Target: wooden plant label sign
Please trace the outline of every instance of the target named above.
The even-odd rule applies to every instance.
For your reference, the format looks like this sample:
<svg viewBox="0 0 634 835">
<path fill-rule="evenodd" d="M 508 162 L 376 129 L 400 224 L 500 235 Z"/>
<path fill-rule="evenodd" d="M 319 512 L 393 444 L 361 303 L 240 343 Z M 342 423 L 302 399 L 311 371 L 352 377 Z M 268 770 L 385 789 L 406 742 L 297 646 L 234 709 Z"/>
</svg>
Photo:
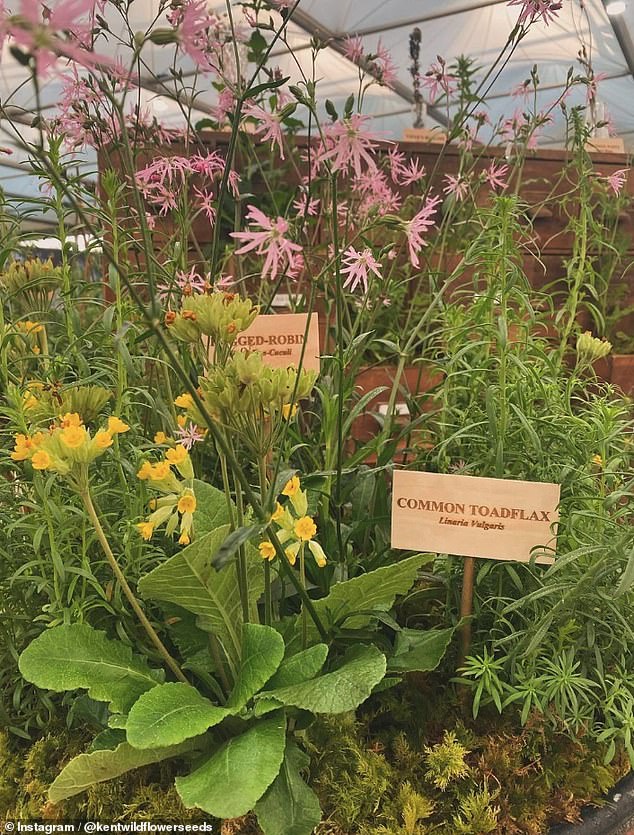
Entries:
<svg viewBox="0 0 634 835">
<path fill-rule="evenodd" d="M 392 548 L 434 552 L 463 556 L 528 562 L 535 547 L 542 553 L 546 548 L 554 554 L 556 546 L 556 524 L 559 518 L 560 485 L 556 484 L 409 471 L 394 471 L 392 513 Z M 553 564 L 553 556 L 537 556 L 536 563 Z"/>
<path fill-rule="evenodd" d="M 447 138 L 446 134 L 440 130 L 433 130 L 422 128 L 405 128 L 403 132 L 403 140 L 409 142 L 444 144 Z"/>
<path fill-rule="evenodd" d="M 236 339 L 235 347 L 239 350 L 261 351 L 266 364 L 277 368 L 300 364 L 308 320 L 308 314 L 300 313 L 258 315 L 252 325 Z M 320 351 L 318 313 L 311 313 L 302 365 L 304 370 L 320 371 Z"/>
<path fill-rule="evenodd" d="M 625 149 L 624 140 L 620 137 L 595 137 L 588 140 L 586 144 L 586 150 L 592 152 L 625 154 Z"/>
</svg>

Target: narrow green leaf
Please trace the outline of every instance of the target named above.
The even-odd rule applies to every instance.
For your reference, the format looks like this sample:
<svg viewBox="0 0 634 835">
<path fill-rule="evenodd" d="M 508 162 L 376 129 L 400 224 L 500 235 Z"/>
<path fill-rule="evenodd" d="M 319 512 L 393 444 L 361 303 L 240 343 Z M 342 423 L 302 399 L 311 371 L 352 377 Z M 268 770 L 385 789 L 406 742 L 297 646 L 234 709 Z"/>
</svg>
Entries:
<svg viewBox="0 0 634 835">
<path fill-rule="evenodd" d="M 634 581 L 634 546 L 630 553 L 627 564 L 624 570 L 614 596 L 618 597 L 629 591 Z"/>
</svg>

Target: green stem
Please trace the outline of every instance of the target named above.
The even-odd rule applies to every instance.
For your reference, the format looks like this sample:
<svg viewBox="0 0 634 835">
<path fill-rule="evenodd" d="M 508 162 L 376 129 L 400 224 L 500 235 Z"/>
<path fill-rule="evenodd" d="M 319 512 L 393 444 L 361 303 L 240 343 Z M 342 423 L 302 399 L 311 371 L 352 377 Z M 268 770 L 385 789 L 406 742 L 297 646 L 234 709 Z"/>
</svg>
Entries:
<svg viewBox="0 0 634 835">
<path fill-rule="evenodd" d="M 112 551 L 93 503 L 89 488 L 87 484 L 80 491 L 80 495 L 103 551 L 110 566 L 125 595 L 149 638 L 170 669 L 179 681 L 189 684 L 187 679 L 176 662 L 170 654 L 151 624 L 141 607 L 126 579 Z"/>
<path fill-rule="evenodd" d="M 249 598 L 249 589 L 247 563 L 245 546 L 241 545 L 238 550 L 237 566 L 238 584 L 239 582 L 243 621 L 245 623 L 250 623 Z M 237 524 L 239 529 L 244 526 L 244 510 L 243 495 L 240 483 L 236 478 L 235 486 L 237 517 Z"/>
<path fill-rule="evenodd" d="M 270 626 L 273 620 L 271 578 L 271 568 L 269 560 L 264 560 L 264 595 L 265 617 L 265 624 Z M 259 481 L 260 487 L 261 499 L 262 503 L 268 491 L 268 488 L 265 457 L 260 456 L 258 460 Z"/>
<path fill-rule="evenodd" d="M 300 582 L 301 586 L 305 591 L 306 587 L 305 558 L 305 543 L 302 543 L 299 553 L 300 572 Z M 307 612 L 305 607 L 302 607 L 301 618 L 302 649 L 305 649 L 307 644 Z"/>
</svg>

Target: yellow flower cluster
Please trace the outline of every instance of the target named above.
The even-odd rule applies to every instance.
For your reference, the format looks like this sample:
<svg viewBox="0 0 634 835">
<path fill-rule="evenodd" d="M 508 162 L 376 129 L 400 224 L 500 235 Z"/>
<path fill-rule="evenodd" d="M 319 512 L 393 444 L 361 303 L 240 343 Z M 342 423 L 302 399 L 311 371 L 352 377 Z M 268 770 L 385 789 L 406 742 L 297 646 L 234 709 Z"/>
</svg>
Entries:
<svg viewBox="0 0 634 835">
<path fill-rule="evenodd" d="M 171 537 L 179 527 L 180 535 L 178 544 L 187 545 L 191 542 L 193 528 L 193 514 L 196 508 L 196 499 L 193 488 L 194 470 L 188 451 L 181 443 L 166 451 L 164 458 L 156 462 L 144 461 L 137 473 L 139 479 L 148 482 L 149 486 L 162 494 L 159 498 L 152 499 L 149 504 L 150 514 L 147 519 L 137 524 L 138 531 L 144 540 L 149 540 L 157 528 L 164 524 L 166 534 Z M 163 433 L 160 433 L 160 442 L 167 441 Z M 179 480 L 172 468 L 176 470 L 183 480 Z"/>
<path fill-rule="evenodd" d="M 15 445 L 10 457 L 15 461 L 30 461 L 34 469 L 42 471 L 46 470 L 66 475 L 76 466 L 89 464 L 113 444 L 113 436 L 128 431 L 130 427 L 117 417 L 110 417 L 105 428 L 100 429 L 92 436 L 78 413 L 74 412 L 65 414 L 52 424 L 47 432 L 37 432 L 32 435 L 18 433 L 15 437 Z"/>
<path fill-rule="evenodd" d="M 302 490 L 299 476 L 293 476 L 286 484 L 283 489 L 281 495 L 289 498 L 289 502 L 284 507 L 278 502 L 270 519 L 279 526 L 278 537 L 281 544 L 287 544 L 285 548 L 285 555 L 291 565 L 295 565 L 300 549 L 307 545 L 318 567 L 322 568 L 326 565 L 327 559 L 322 547 L 314 538 L 317 533 L 317 527 L 312 517 L 308 515 L 308 502 L 306 492 Z M 262 558 L 268 560 L 273 560 L 276 554 L 275 548 L 270 541 L 265 541 L 259 544 L 259 551 Z"/>
</svg>

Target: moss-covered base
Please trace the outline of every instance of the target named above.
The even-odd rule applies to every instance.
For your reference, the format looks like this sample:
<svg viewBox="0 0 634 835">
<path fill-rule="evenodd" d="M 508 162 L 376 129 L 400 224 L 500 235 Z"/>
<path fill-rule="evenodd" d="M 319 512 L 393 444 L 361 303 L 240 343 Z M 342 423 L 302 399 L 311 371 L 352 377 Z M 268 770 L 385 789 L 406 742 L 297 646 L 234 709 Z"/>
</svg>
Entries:
<svg viewBox="0 0 634 835">
<path fill-rule="evenodd" d="M 361 716 L 320 720 L 308 732 L 308 743 L 313 763 L 313 785 L 321 797 L 324 819 L 319 835 L 479 835 L 486 832 L 501 835 L 543 835 L 554 822 L 579 820 L 582 806 L 602 803 L 606 793 L 631 766 L 622 756 L 604 765 L 605 748 L 556 732 L 534 717 L 522 728 L 496 713 L 480 717 L 475 724 L 445 692 L 435 698 L 429 693 L 411 688 L 396 690 L 370 702 Z"/>
<path fill-rule="evenodd" d="M 435 697 L 412 686 L 388 692 L 371 700 L 359 717 L 322 718 L 303 733 L 303 741 L 312 758 L 311 783 L 320 796 L 324 815 L 317 835 L 524 835 L 543 835 L 553 822 L 578 820 L 581 807 L 589 803 L 600 804 L 605 793 L 630 767 L 623 757 L 605 766 L 603 748 L 559 733 L 533 718 L 523 729 L 496 714 L 472 722 L 446 692 Z M 0 733 L 0 820 L 74 820 L 180 822 L 214 821 L 199 810 L 185 810 L 172 784 L 181 764 L 173 761 L 140 769 L 108 783 L 96 785 L 82 795 L 55 806 L 46 801 L 47 788 L 68 759 L 87 748 L 90 737 L 63 729 L 50 732 L 28 748 Z M 260 832 L 252 817 L 217 825 L 222 835 L 256 835 Z"/>
</svg>

